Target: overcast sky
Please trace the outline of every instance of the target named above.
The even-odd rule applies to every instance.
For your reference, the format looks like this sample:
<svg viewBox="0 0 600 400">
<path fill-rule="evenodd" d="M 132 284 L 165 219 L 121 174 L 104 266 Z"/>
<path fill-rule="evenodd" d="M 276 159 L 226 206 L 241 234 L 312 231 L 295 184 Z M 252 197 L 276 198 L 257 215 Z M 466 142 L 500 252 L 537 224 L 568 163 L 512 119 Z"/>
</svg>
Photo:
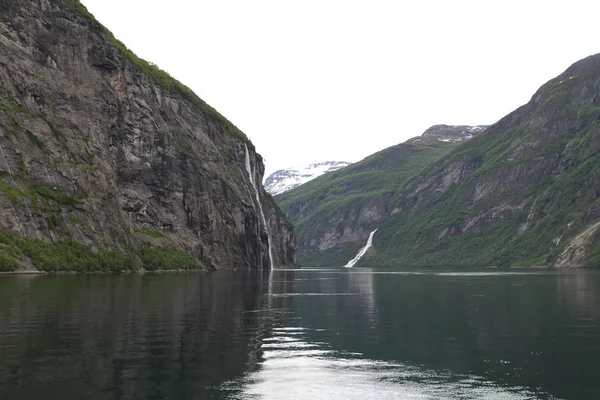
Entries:
<svg viewBox="0 0 600 400">
<path fill-rule="evenodd" d="M 91 12 L 137 55 L 156 64 L 189 87 L 247 134 L 265 159 L 267 171 L 326 160 L 357 161 L 377 151 L 419 135 L 433 124 L 491 124 L 529 100 L 537 88 L 579 59 L 600 52 L 598 25 L 600 1 L 471 1 L 459 0 L 421 1 L 253 0 L 81 0 Z"/>
</svg>

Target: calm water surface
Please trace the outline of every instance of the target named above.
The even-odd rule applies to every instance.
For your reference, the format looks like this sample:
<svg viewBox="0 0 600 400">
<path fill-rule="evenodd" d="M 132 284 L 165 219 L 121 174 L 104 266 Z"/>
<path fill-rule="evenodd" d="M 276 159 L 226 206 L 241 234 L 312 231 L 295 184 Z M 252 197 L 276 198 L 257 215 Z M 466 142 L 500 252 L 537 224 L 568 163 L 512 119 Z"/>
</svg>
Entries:
<svg viewBox="0 0 600 400">
<path fill-rule="evenodd" d="M 600 273 L 587 271 L 534 271 L 443 273 L 397 273 L 354 269 L 276 271 L 257 274 L 238 272 L 128 276 L 0 277 L 0 399 L 412 399 L 600 399 Z"/>
</svg>

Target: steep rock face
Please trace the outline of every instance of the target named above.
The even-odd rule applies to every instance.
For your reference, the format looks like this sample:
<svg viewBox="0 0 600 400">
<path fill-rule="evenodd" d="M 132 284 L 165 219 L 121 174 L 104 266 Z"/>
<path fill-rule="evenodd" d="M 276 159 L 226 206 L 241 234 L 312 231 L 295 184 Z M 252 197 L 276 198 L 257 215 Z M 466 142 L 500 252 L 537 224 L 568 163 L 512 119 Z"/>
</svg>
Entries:
<svg viewBox="0 0 600 400">
<path fill-rule="evenodd" d="M 246 144 L 268 224 L 276 267 L 294 264 L 294 236 L 290 226 L 260 184 L 264 170 L 261 158 L 242 133 L 184 87 L 161 80 L 161 74 L 151 75 L 134 56 L 119 48 L 119 43 L 75 2 L 68 0 L 1 0 L 0 5 L 0 209 L 0 226 L 4 231 L 52 242 L 68 239 L 87 244 L 98 250 L 111 249 L 123 254 L 135 254 L 144 243 L 183 250 L 211 268 L 265 268 L 269 266 L 268 235 L 258 211 L 257 200 L 244 165 Z"/>
<path fill-rule="evenodd" d="M 341 170 L 324 175 L 289 192 L 276 196 L 276 200 L 295 225 L 298 238 L 299 261 L 302 265 L 318 267 L 341 266 L 351 259 L 359 248 L 364 246 L 371 231 L 378 227 L 387 217 L 402 211 L 399 207 L 390 203 L 399 189 L 409 178 L 453 149 L 460 143 L 483 131 L 486 127 L 436 125 L 426 131 L 423 135 L 383 150 Z"/>
<path fill-rule="evenodd" d="M 377 254 L 365 261 L 380 265 L 431 266 L 545 265 L 597 267 L 594 255 L 600 254 L 597 231 L 600 212 L 600 54 L 580 61 L 541 87 L 528 103 L 488 128 L 485 132 L 463 144 L 408 182 L 390 202 L 390 206 L 404 210 L 386 220 L 382 225 L 375 243 Z"/>
<path fill-rule="evenodd" d="M 264 183 L 266 191 L 273 196 L 282 194 L 314 179 L 321 175 L 341 169 L 351 164 L 350 162 L 329 161 L 311 164 L 306 167 L 298 168 L 289 168 L 275 171 L 266 178 Z"/>
</svg>

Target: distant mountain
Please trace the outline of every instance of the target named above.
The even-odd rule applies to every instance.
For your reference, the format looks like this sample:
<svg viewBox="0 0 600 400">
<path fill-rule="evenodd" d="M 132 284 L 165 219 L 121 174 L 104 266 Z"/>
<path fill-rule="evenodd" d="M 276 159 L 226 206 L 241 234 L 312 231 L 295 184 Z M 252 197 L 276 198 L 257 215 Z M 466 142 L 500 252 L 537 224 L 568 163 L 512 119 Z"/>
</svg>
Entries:
<svg viewBox="0 0 600 400">
<path fill-rule="evenodd" d="M 328 161 L 319 163 L 311 164 L 303 168 L 289 168 L 276 171 L 267 177 L 264 184 L 266 191 L 272 195 L 276 195 L 284 193 L 314 179 L 324 174 L 338 170 L 352 164 L 348 162 L 338 161 Z"/>
<path fill-rule="evenodd" d="M 385 149 L 343 169 L 317 178 L 293 190 L 275 197 L 276 201 L 286 213 L 295 227 L 298 240 L 298 261 L 306 266 L 341 266 L 354 257 L 356 250 L 364 245 L 371 231 L 392 211 L 388 209 L 389 200 L 406 181 L 427 166 L 432 164 L 464 141 L 485 130 L 486 126 L 459 126 L 437 125 L 428 129 L 420 136 L 410 139 L 404 143 Z"/>
<path fill-rule="evenodd" d="M 299 262 L 305 266 L 340 266 L 351 260 L 376 228 L 371 246 L 357 265 L 380 267 L 432 267 L 439 268 L 543 265 L 547 266 L 600 268 L 600 54 L 579 61 L 541 87 L 526 104 L 466 141 L 454 143 L 435 127 L 421 137 L 383 151 L 345 169 L 322 177 L 276 198 L 296 228 L 299 248 Z M 459 129 L 461 138 L 469 131 Z"/>
</svg>

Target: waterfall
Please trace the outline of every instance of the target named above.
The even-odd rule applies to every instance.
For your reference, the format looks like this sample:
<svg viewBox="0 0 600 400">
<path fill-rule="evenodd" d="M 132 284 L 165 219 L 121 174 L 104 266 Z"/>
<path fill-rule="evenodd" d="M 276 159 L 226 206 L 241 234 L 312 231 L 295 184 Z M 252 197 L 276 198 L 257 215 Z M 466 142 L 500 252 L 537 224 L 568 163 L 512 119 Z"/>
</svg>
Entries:
<svg viewBox="0 0 600 400">
<path fill-rule="evenodd" d="M 261 203 L 259 193 L 255 181 L 255 177 L 251 167 L 249 153 L 248 149 L 245 143 L 245 167 L 247 172 L 249 176 L 250 181 L 254 190 L 258 207 L 262 220 L 264 228 L 267 234 L 268 242 L 269 264 L 270 269 L 273 269 L 273 265 L 272 246 L 271 238 Z"/>
<path fill-rule="evenodd" d="M 539 198 L 539 195 L 535 200 L 531 208 L 526 221 L 526 227 L 528 227 L 531 219 L 532 218 L 535 207 L 536 204 Z"/>
<path fill-rule="evenodd" d="M 530 210 L 528 214 L 527 219 L 525 223 L 520 229 L 519 233 L 521 233 L 525 231 L 529 226 L 531 220 L 533 216 L 534 210 L 537 202 L 539 198 L 539 195 L 534 201 Z"/>
<path fill-rule="evenodd" d="M 23 202 L 28 212 L 35 231 L 38 238 L 41 238 L 41 235 L 36 224 L 31 211 L 25 198 L 23 198 Z M 9 165 L 5 154 L 1 145 L 0 146 L 0 150 L 1 154 L 10 176 L 12 181 L 16 186 L 16 183 Z M 11 208 L 16 219 L 18 220 L 21 233 L 24 234 L 25 231 L 22 224 L 21 220 L 16 213 L 14 207 L 11 202 Z M 47 231 L 51 239 L 53 239 L 48 228 L 47 223 L 44 218 L 44 222 L 46 226 Z"/>
<path fill-rule="evenodd" d="M 370 233 L 367 243 L 358 253 L 354 258 L 345 265 L 343 266 L 346 268 L 350 268 L 354 266 L 363 256 L 366 252 L 371 246 L 372 245 L 373 237 L 377 229 L 376 229 Z"/>
</svg>

